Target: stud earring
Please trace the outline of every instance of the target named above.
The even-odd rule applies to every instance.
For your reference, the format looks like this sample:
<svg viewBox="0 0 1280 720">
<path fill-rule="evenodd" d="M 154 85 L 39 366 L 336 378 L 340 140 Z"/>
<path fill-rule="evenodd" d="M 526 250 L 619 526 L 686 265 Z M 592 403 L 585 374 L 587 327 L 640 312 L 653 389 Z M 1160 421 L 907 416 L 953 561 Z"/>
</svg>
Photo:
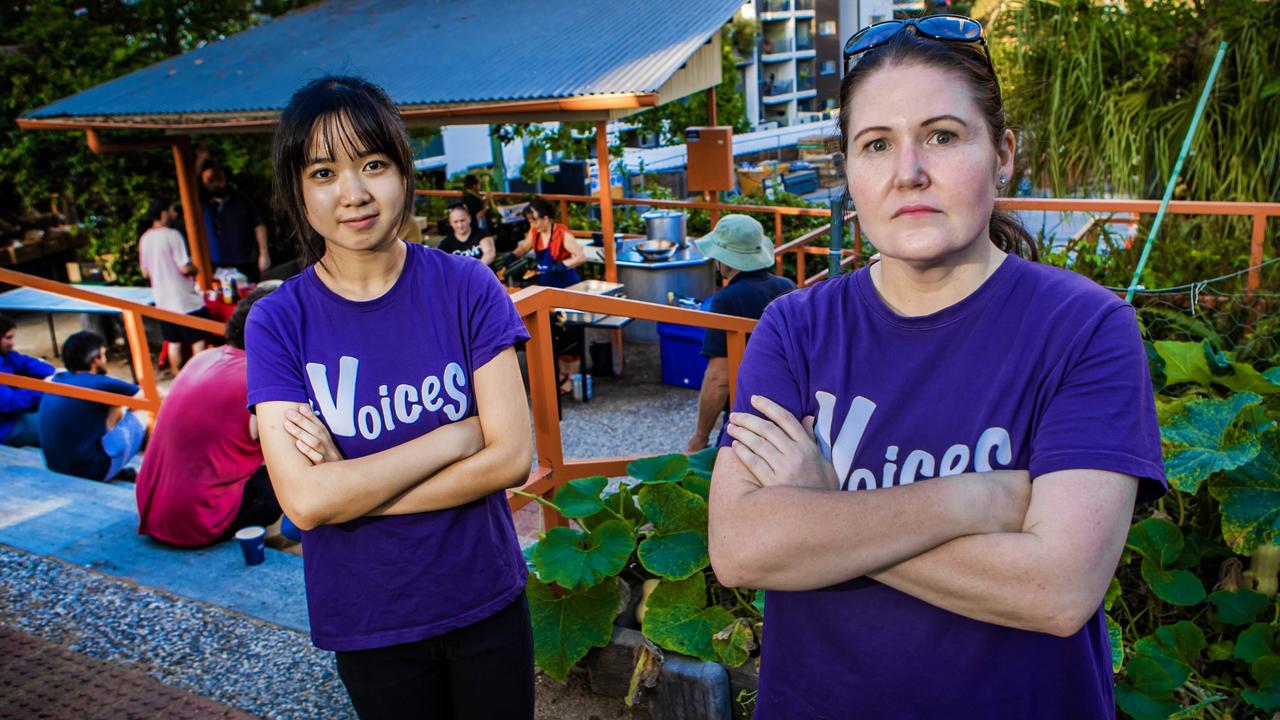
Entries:
<svg viewBox="0 0 1280 720">
<path fill-rule="evenodd" d="M 1007 176 L 1001 175 L 998 180 L 998 187 L 1004 187 L 1007 182 Z"/>
</svg>

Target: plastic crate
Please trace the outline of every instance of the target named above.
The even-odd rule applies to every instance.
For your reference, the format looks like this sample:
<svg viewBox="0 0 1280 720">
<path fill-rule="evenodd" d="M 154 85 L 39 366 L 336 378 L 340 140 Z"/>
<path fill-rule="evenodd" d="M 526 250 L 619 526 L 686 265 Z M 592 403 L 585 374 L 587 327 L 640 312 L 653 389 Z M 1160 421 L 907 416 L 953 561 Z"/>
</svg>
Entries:
<svg viewBox="0 0 1280 720">
<path fill-rule="evenodd" d="M 657 323 L 657 331 L 659 336 L 661 365 L 661 379 L 664 384 L 680 387 L 699 389 L 707 366 L 707 359 L 701 356 L 700 352 L 705 332 L 703 328 L 663 323 Z"/>
</svg>

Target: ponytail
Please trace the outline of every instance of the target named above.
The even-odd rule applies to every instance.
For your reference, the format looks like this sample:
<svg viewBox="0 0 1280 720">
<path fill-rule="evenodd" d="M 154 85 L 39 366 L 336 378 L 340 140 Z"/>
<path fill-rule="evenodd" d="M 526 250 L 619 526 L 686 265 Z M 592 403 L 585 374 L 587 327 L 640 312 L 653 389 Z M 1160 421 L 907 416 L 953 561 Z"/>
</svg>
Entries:
<svg viewBox="0 0 1280 720">
<path fill-rule="evenodd" d="M 992 211 L 989 223 L 989 233 L 991 241 L 1001 250 L 1005 252 L 1033 262 L 1039 261 L 1038 244 L 1017 218 L 1013 215 L 995 206 Z"/>
</svg>

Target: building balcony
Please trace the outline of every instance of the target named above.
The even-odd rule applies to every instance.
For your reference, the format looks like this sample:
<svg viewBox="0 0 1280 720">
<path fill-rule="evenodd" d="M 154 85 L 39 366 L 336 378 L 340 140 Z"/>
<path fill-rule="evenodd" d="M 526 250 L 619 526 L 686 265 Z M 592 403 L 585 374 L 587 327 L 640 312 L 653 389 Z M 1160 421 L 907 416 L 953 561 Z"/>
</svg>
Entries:
<svg viewBox="0 0 1280 720">
<path fill-rule="evenodd" d="M 795 47 L 796 51 L 814 50 L 814 41 L 812 36 L 798 36 L 795 41 Z"/>
<path fill-rule="evenodd" d="M 758 7 L 758 11 L 762 20 L 779 19 L 783 19 L 792 12 L 791 0 L 759 0 Z M 765 17 L 770 15 L 779 17 Z"/>
<path fill-rule="evenodd" d="M 796 85 L 797 90 L 800 91 L 811 90 L 815 88 L 815 78 L 811 75 L 807 76 L 803 75 L 798 77 Z"/>
<path fill-rule="evenodd" d="M 767 38 L 762 41 L 761 52 L 761 61 L 766 63 L 771 62 L 777 62 L 789 59 L 795 50 L 794 40 L 790 38 Z"/>
<path fill-rule="evenodd" d="M 767 104 L 773 104 L 790 100 L 795 90 L 795 83 L 791 80 L 783 80 L 785 81 L 765 82 L 760 84 L 760 94 L 763 102 Z"/>
<path fill-rule="evenodd" d="M 815 16 L 815 0 L 794 0 L 794 14 L 799 18 Z"/>
</svg>

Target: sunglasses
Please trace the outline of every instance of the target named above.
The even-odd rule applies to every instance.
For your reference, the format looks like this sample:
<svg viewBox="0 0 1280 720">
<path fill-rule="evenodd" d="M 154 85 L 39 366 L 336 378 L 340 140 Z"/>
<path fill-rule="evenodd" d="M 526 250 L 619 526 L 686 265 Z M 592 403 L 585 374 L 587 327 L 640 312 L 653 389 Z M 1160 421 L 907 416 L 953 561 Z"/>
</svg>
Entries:
<svg viewBox="0 0 1280 720">
<path fill-rule="evenodd" d="M 919 35 L 938 41 L 968 43 L 980 43 L 990 72 L 999 89 L 999 84 L 981 26 L 975 19 L 959 15 L 939 14 L 916 19 L 888 20 L 866 27 L 854 34 L 845 45 L 843 53 L 846 74 L 852 66 L 852 60 L 868 51 L 885 44 L 906 27 L 914 27 Z"/>
</svg>

